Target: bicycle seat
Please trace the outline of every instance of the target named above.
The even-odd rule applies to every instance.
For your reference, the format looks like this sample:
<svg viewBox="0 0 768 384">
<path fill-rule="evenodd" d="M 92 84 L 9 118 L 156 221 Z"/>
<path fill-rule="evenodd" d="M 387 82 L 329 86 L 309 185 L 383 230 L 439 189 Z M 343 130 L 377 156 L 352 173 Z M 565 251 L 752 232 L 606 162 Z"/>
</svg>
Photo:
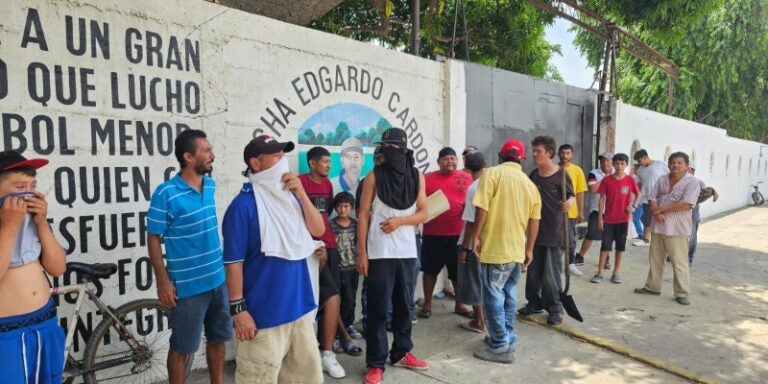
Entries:
<svg viewBox="0 0 768 384">
<path fill-rule="evenodd" d="M 77 262 L 67 262 L 67 271 L 76 271 L 81 279 L 90 280 L 102 278 L 107 278 L 117 272 L 117 265 L 113 263 L 98 263 L 92 264 Z"/>
</svg>

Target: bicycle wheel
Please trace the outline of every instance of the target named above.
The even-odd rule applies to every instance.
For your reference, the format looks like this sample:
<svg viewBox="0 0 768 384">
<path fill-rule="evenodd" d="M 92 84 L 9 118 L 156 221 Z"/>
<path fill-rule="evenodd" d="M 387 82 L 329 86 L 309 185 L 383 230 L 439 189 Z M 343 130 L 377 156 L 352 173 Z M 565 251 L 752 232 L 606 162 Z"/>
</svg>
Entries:
<svg viewBox="0 0 768 384">
<path fill-rule="evenodd" d="M 752 199 L 754 203 L 754 205 L 758 206 L 763 204 L 764 202 L 764 198 L 762 194 L 758 191 L 756 191 L 752 193 Z"/>
<path fill-rule="evenodd" d="M 93 332 L 85 347 L 83 359 L 86 372 L 83 376 L 86 383 L 110 382 L 119 383 L 123 382 L 132 384 L 149 383 L 167 380 L 166 360 L 169 349 L 170 330 L 169 325 L 169 309 L 158 300 L 144 299 L 129 302 L 119 307 L 114 311 L 117 318 L 121 320 L 122 324 L 117 324 L 112 317 L 105 317 Z M 131 333 L 138 345 L 133 349 L 126 338 L 121 337 L 119 330 L 123 326 Z"/>
</svg>

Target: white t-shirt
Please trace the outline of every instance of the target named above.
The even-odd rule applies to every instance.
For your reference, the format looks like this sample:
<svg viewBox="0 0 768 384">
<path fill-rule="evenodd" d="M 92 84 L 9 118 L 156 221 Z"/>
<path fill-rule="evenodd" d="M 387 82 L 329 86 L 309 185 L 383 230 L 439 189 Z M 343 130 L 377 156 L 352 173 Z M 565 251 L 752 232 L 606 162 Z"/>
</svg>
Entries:
<svg viewBox="0 0 768 384">
<path fill-rule="evenodd" d="M 668 166 L 664 162 L 656 160 L 651 162 L 648 166 L 640 167 L 637 173 L 636 181 L 641 184 L 641 204 L 648 204 L 648 199 L 657 182 L 660 177 L 668 174 L 669 172 Z"/>
</svg>

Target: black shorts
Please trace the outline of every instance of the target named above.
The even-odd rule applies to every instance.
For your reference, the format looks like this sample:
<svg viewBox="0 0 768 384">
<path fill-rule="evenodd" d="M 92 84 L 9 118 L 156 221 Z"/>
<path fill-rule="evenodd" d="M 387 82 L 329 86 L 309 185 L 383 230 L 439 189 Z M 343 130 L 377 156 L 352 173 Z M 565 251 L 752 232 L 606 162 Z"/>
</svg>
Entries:
<svg viewBox="0 0 768 384">
<path fill-rule="evenodd" d="M 611 251 L 614 240 L 616 245 L 616 252 L 624 252 L 626 247 L 626 243 L 628 231 L 628 222 L 620 223 L 614 224 L 604 223 L 604 230 L 602 236 L 601 251 Z"/>
<path fill-rule="evenodd" d="M 339 293 L 340 279 L 340 273 L 338 265 L 339 259 L 339 255 L 337 249 L 333 248 L 329 248 L 327 251 L 327 261 L 319 275 L 319 303 L 322 304 L 329 298 Z"/>
<path fill-rule="evenodd" d="M 585 239 L 590 240 L 597 241 L 602 240 L 602 231 L 599 229 L 598 222 L 599 215 L 597 211 L 594 211 L 589 214 L 588 220 L 587 233 Z"/>
<path fill-rule="evenodd" d="M 435 275 L 439 274 L 443 267 L 447 267 L 449 279 L 456 281 L 457 277 L 457 245 L 459 236 L 438 236 L 424 235 L 422 239 L 421 270 L 426 274 Z"/>
<path fill-rule="evenodd" d="M 644 228 L 650 228 L 653 218 L 653 214 L 652 212 L 649 204 L 642 204 L 643 213 L 642 218 L 642 223 Z M 640 237 L 643 234 L 639 234 Z"/>
</svg>

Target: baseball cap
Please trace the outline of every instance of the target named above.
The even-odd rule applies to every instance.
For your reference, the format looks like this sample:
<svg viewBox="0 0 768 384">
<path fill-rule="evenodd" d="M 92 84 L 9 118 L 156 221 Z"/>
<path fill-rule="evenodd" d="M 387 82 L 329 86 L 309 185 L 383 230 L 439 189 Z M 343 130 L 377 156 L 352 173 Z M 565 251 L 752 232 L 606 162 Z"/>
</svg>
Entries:
<svg viewBox="0 0 768 384">
<path fill-rule="evenodd" d="M 349 137 L 342 142 L 341 149 L 340 153 L 343 154 L 350 151 L 354 151 L 362 154 L 363 152 L 362 144 L 359 139 L 353 137 Z"/>
<path fill-rule="evenodd" d="M 508 139 L 502 146 L 500 150 L 500 154 L 504 157 L 514 157 L 520 159 L 525 159 L 525 148 L 524 144 L 521 140 L 517 139 Z"/>
<path fill-rule="evenodd" d="M 292 151 L 295 146 L 293 142 L 280 142 L 268 135 L 260 135 L 250 141 L 246 146 L 244 150 L 244 160 L 247 165 L 249 162 L 250 158 L 265 154 L 273 154 L 282 151 L 287 153 Z"/>
<path fill-rule="evenodd" d="M 382 133 L 380 141 L 374 144 L 387 143 L 396 144 L 403 147 L 407 147 L 407 135 L 405 131 L 399 128 L 394 128 L 394 127 L 386 130 Z"/>
<path fill-rule="evenodd" d="M 462 152 L 462 156 L 466 156 L 467 155 L 478 151 L 478 148 L 474 146 L 470 145 L 469 144 Z"/>
<path fill-rule="evenodd" d="M 36 158 L 28 159 L 23 156 L 17 151 L 4 151 L 0 153 L 0 172 L 8 171 L 16 168 L 25 167 L 30 167 L 37 169 L 49 163 L 49 160 L 41 158 Z"/>
<path fill-rule="evenodd" d="M 605 159 L 612 159 L 614 155 L 612 152 L 606 152 L 603 152 L 598 155 L 598 159 L 604 158 Z"/>
<path fill-rule="evenodd" d="M 485 166 L 485 162 L 484 155 L 480 152 L 474 152 L 466 155 L 464 164 L 466 168 L 474 172 L 481 170 Z"/>
</svg>

